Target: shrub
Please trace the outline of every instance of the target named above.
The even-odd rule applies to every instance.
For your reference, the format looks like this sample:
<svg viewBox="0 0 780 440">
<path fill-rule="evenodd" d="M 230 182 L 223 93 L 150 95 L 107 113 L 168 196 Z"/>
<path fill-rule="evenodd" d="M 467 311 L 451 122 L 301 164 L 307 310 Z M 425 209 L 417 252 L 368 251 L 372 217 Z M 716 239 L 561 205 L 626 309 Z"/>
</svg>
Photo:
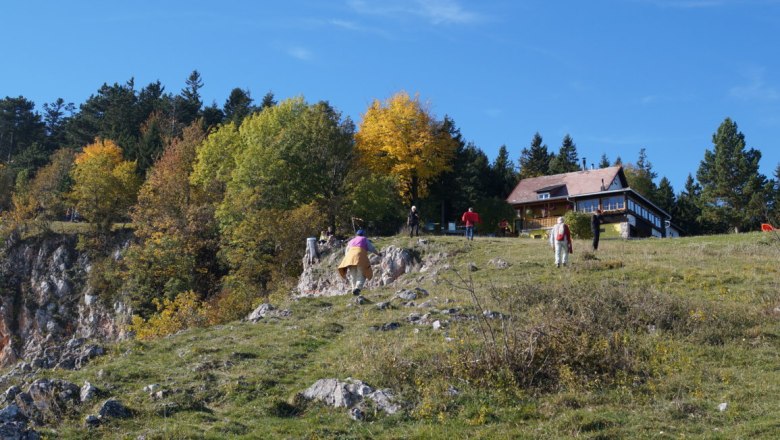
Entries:
<svg viewBox="0 0 780 440">
<path fill-rule="evenodd" d="M 174 300 L 164 299 L 162 301 L 155 299 L 154 302 L 157 308 L 157 313 L 145 320 L 137 315 L 133 315 L 131 330 L 135 332 L 137 338 L 141 340 L 152 339 L 168 335 L 187 328 L 203 326 L 206 321 L 203 315 L 202 304 L 198 298 L 197 294 L 191 291 L 180 293 Z"/>
<path fill-rule="evenodd" d="M 565 221 L 569 226 L 571 232 L 574 238 L 583 239 L 589 239 L 593 236 L 590 228 L 591 214 L 582 212 L 568 211 L 564 216 Z"/>
</svg>

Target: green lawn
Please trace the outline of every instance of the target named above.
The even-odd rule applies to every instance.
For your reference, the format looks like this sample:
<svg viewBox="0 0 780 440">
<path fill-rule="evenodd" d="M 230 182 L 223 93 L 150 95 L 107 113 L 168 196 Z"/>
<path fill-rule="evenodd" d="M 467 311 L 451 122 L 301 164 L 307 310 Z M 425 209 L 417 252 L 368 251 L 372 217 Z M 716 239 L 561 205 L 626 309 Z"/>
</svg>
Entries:
<svg viewBox="0 0 780 440">
<path fill-rule="evenodd" d="M 394 308 L 379 311 L 373 304 L 354 305 L 350 296 L 278 301 L 276 305 L 293 311 L 289 318 L 190 330 L 152 342 L 123 341 L 80 372 L 53 371 L 49 374 L 81 384 L 87 380 L 136 411 L 134 419 L 109 423 L 86 434 L 81 425 L 85 414 L 96 413 L 98 402 L 56 428 L 40 432 L 55 438 L 206 438 L 482 438 L 486 439 L 547 438 L 776 438 L 780 428 L 780 301 L 780 244 L 755 233 L 669 240 L 604 240 L 595 257 L 584 240 L 575 242 L 572 265 L 556 270 L 551 249 L 543 240 L 481 237 L 470 243 L 459 237 L 431 237 L 425 246 L 405 237 L 377 239 L 379 248 L 391 244 L 414 247 L 423 258 L 435 254 L 455 270 L 443 270 L 437 275 L 414 273 L 401 280 L 428 290 L 435 310 L 454 308 L 467 317 L 481 314 L 463 279 L 472 279 L 475 296 L 482 308 L 502 312 L 512 320 L 453 319 L 439 312 L 432 317 L 451 321 L 442 331 L 406 322 L 408 314 L 431 311 L 405 307 L 396 299 Z M 623 338 L 626 359 L 637 359 L 636 374 L 590 372 L 572 363 L 551 387 L 522 386 L 500 374 L 487 374 L 483 379 L 461 369 L 461 357 L 484 348 L 483 326 L 490 325 L 499 340 L 514 328 L 531 328 L 546 319 L 561 325 L 576 320 L 606 333 L 581 336 L 584 344 L 618 344 L 609 338 Z M 405 412 L 392 416 L 378 415 L 365 422 L 350 421 L 346 410 L 299 403 L 294 397 L 321 377 L 358 378 L 378 387 L 391 387 L 408 403 Z M 389 286 L 364 292 L 373 303 L 391 299 L 399 286 Z M 141 388 L 156 382 L 172 394 L 153 401 Z M 398 330 L 377 333 L 369 327 L 390 322 L 402 323 Z M 583 348 L 579 361 L 605 364 Z M 499 270 L 487 262 L 500 257 L 512 265 Z M 474 263 L 479 270 L 468 271 L 467 264 Z"/>
</svg>

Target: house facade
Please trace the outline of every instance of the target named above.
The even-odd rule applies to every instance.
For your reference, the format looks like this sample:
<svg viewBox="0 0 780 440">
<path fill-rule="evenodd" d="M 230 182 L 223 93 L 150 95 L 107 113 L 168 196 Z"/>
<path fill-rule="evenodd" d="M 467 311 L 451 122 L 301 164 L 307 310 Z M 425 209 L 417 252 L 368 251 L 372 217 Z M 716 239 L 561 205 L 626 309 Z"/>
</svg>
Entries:
<svg viewBox="0 0 780 440">
<path fill-rule="evenodd" d="M 584 170 L 569 173 L 531 178 L 521 180 L 507 199 L 516 211 L 515 230 L 535 236 L 545 234 L 555 223 L 558 217 L 571 210 L 588 213 L 601 209 L 603 217 L 602 228 L 602 237 L 665 237 L 673 234 L 670 228 L 671 215 L 629 187 L 621 165 L 599 169 Z"/>
</svg>

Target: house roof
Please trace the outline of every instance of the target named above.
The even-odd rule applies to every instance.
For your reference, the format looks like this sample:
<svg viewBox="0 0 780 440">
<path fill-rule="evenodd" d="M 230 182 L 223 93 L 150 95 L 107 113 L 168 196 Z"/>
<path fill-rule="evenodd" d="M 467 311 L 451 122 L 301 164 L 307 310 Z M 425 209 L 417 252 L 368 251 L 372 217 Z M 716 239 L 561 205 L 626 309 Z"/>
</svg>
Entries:
<svg viewBox="0 0 780 440">
<path fill-rule="evenodd" d="M 626 180 L 621 166 L 614 166 L 605 168 L 579 171 L 561 174 L 522 179 L 508 197 L 506 202 L 513 204 L 533 202 L 538 200 L 538 192 L 553 188 L 566 187 L 556 195 L 573 197 L 581 195 L 601 192 L 610 187 L 615 178 L 621 178 L 621 188 L 626 187 Z"/>
</svg>

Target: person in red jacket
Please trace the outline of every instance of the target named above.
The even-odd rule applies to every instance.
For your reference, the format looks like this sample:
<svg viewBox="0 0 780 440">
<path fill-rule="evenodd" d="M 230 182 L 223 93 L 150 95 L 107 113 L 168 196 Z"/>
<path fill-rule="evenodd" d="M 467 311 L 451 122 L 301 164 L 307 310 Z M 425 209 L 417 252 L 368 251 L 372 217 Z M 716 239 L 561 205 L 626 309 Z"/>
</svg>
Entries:
<svg viewBox="0 0 780 440">
<path fill-rule="evenodd" d="M 555 252 L 555 261 L 556 267 L 560 267 L 562 263 L 565 267 L 568 262 L 568 254 L 573 252 L 571 235 L 569 227 L 564 222 L 564 217 L 559 217 L 556 225 L 550 230 L 550 244 L 553 248 Z"/>
<path fill-rule="evenodd" d="M 473 240 L 473 236 L 475 227 L 477 223 L 481 223 L 478 213 L 474 212 L 473 208 L 469 207 L 467 212 L 462 215 L 462 221 L 465 225 L 466 231 L 466 236 L 467 240 Z"/>
</svg>

